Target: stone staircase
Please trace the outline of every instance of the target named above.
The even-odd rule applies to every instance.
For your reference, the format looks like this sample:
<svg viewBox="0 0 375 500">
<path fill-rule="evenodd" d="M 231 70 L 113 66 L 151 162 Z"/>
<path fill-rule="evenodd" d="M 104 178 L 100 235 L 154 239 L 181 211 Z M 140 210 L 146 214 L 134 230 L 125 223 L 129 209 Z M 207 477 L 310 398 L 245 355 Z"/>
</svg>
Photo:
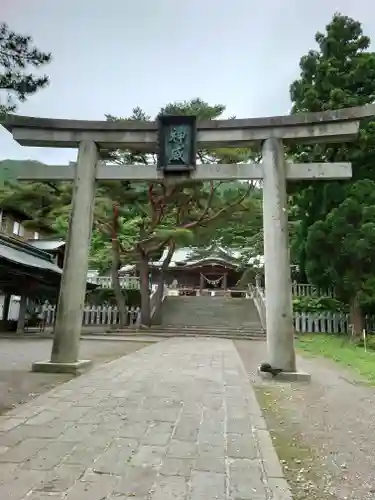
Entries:
<svg viewBox="0 0 375 500">
<path fill-rule="evenodd" d="M 151 334 L 164 337 L 181 336 L 210 336 L 230 338 L 243 338 L 264 340 L 265 332 L 261 325 L 257 310 L 252 300 L 241 298 L 230 298 L 223 296 L 199 296 L 182 296 L 180 297 L 167 297 L 163 306 L 163 318 L 162 325 L 155 325 L 146 330 Z"/>
</svg>

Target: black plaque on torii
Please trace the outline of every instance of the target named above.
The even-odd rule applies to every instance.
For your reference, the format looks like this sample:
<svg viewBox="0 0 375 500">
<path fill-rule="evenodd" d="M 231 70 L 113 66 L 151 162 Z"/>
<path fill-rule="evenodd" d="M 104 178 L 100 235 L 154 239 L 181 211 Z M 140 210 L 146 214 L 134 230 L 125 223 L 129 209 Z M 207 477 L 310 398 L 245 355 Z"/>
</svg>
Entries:
<svg viewBox="0 0 375 500">
<path fill-rule="evenodd" d="M 158 159 L 157 168 L 167 174 L 185 174 L 190 172 L 196 168 L 196 138 L 197 134 L 196 121 L 196 116 L 183 116 L 165 115 L 158 118 Z"/>
</svg>

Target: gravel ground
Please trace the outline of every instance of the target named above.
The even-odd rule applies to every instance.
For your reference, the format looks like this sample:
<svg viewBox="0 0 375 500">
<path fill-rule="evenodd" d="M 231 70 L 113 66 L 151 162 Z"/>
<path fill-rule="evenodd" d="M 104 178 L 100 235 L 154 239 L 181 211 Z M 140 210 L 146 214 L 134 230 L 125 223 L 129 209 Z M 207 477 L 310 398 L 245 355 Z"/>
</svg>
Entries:
<svg viewBox="0 0 375 500">
<path fill-rule="evenodd" d="M 298 358 L 298 367 L 312 374 L 311 384 L 267 383 L 259 381 L 255 374 L 258 363 L 266 359 L 264 344 L 246 341 L 235 341 L 236 345 L 251 379 L 255 383 L 257 396 L 262 407 L 280 459 L 284 466 L 284 470 L 295 500 L 334 500 L 375 500 L 375 389 L 368 386 L 354 375 L 328 360 L 320 358 Z"/>
<path fill-rule="evenodd" d="M 33 398 L 72 378 L 70 374 L 55 374 L 31 373 L 30 370 L 32 361 L 47 359 L 51 356 L 52 339 L 0 339 L 0 415 L 8 410 Z M 135 351 L 150 344 L 136 341 L 120 341 L 82 340 L 80 354 L 83 359 L 92 359 L 96 364 L 107 362 Z"/>
</svg>

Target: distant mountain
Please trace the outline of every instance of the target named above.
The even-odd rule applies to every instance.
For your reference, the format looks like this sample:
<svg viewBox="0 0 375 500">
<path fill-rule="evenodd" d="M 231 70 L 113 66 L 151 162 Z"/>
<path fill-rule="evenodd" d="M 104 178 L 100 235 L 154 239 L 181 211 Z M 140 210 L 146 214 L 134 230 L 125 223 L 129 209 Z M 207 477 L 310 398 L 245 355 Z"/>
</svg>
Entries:
<svg viewBox="0 0 375 500">
<path fill-rule="evenodd" d="M 32 168 L 35 166 L 45 165 L 44 163 L 33 160 L 18 160 L 7 159 L 0 161 L 0 184 L 7 180 L 11 180 L 16 177 L 16 173 L 18 168 L 24 167 L 26 165 Z"/>
</svg>

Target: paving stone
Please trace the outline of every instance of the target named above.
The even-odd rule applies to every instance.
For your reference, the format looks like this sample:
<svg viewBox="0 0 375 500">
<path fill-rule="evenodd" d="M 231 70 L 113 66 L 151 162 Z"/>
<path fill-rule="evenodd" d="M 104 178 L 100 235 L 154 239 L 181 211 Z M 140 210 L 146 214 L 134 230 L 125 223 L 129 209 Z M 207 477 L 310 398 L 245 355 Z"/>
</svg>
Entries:
<svg viewBox="0 0 375 500">
<path fill-rule="evenodd" d="M 94 463 L 94 469 L 100 473 L 105 474 L 116 474 L 120 475 L 124 473 L 133 454 L 138 446 L 138 442 L 132 439 L 120 438 L 122 439 L 115 439 L 108 448 Z"/>
<path fill-rule="evenodd" d="M 257 456 L 257 452 L 254 438 L 252 434 L 228 434 L 227 438 L 228 450 L 228 456 L 236 458 L 251 458 L 255 459 Z"/>
<path fill-rule="evenodd" d="M 0 416 L 0 431 L 3 432 L 8 431 L 18 426 L 26 421 L 26 419 L 24 418 L 18 417 L 12 417 Z"/>
<path fill-rule="evenodd" d="M 202 455 L 203 454 L 216 458 L 224 457 L 226 455 L 225 450 L 224 443 L 219 445 L 217 444 L 213 444 L 210 442 L 200 442 L 198 446 L 198 454 Z"/>
<path fill-rule="evenodd" d="M 25 500 L 66 500 L 62 497 L 60 493 L 52 492 L 31 491 L 33 492 L 29 493 L 28 493 L 26 499 L 24 496 Z"/>
<path fill-rule="evenodd" d="M 215 456 L 209 453 L 200 453 L 194 463 L 194 468 L 195 470 L 212 472 L 225 474 L 225 462 L 224 457 L 220 456 Z"/>
<path fill-rule="evenodd" d="M 230 462 L 230 492 L 233 499 L 250 500 L 262 500 L 266 498 L 266 491 L 265 486 L 262 480 L 262 471 L 258 460 L 240 459 L 236 459 L 231 461 Z"/>
<path fill-rule="evenodd" d="M 138 451 L 135 454 L 130 461 L 131 465 L 138 466 L 145 466 L 156 467 L 160 465 L 163 457 L 166 451 L 166 448 L 162 446 L 153 446 L 145 445 L 140 447 Z"/>
<path fill-rule="evenodd" d="M 225 437 L 224 433 L 216 433 L 206 432 L 201 429 L 199 435 L 198 441 L 201 448 L 206 444 L 209 445 L 221 446 L 223 450 L 224 449 L 225 441 Z"/>
<path fill-rule="evenodd" d="M 158 409 L 169 409 L 171 408 L 176 410 L 180 410 L 182 402 L 180 398 L 176 399 L 167 397 L 152 397 L 154 396 L 145 398 L 141 405 L 141 409 L 147 409 L 151 410 Z"/>
<path fill-rule="evenodd" d="M 216 473 L 197 471 L 193 471 L 191 477 L 191 491 L 189 500 L 226 500 L 225 487 L 225 475 Z"/>
<path fill-rule="evenodd" d="M 126 424 L 118 429 L 118 436 L 121 437 L 126 437 L 131 438 L 142 439 L 145 435 L 149 427 L 150 426 L 146 423 L 129 423 L 131 424 Z M 159 443 L 162 444 L 164 443 Z"/>
<path fill-rule="evenodd" d="M 48 470 L 52 469 L 58 465 L 65 457 L 68 453 L 72 451 L 74 447 L 74 443 L 64 442 L 58 442 L 54 441 L 56 442 L 52 442 L 37 452 L 35 456 L 25 463 L 24 468 L 36 470 Z"/>
<path fill-rule="evenodd" d="M 94 463 L 94 461 L 102 455 L 110 445 L 110 442 L 108 442 L 108 436 L 96 436 L 94 442 L 90 439 L 90 443 L 80 443 L 74 447 L 70 453 L 64 458 L 63 463 L 73 465 L 80 465 L 88 467 Z"/>
<path fill-rule="evenodd" d="M 41 405 L 40 396 L 37 400 L 38 404 L 33 401 L 26 403 L 19 407 L 17 407 L 11 411 L 9 411 L 6 415 L 2 417 L 3 419 L 7 418 L 14 417 L 22 419 L 27 419 L 32 417 L 43 411 L 45 407 Z M 0 420 L 1 422 L 1 417 Z"/>
<path fill-rule="evenodd" d="M 224 418 L 214 417 L 206 417 L 203 421 L 201 427 L 202 432 L 213 433 L 211 434 L 218 433 L 224 433 L 225 422 Z"/>
<path fill-rule="evenodd" d="M 165 409 L 157 409 L 150 411 L 149 415 L 148 415 L 152 420 L 166 422 L 176 422 L 178 418 L 181 411 L 181 409 L 179 408 L 169 408 Z"/>
<path fill-rule="evenodd" d="M 60 493 L 64 492 L 73 486 L 78 479 L 82 476 L 86 468 L 77 466 L 62 464 L 52 470 L 47 472 L 43 478 L 39 485 L 34 488 L 34 491 L 39 493 L 43 493 L 43 492 L 51 494 L 56 493 Z"/>
<path fill-rule="evenodd" d="M 25 424 L 28 425 L 43 425 L 49 423 L 60 416 L 58 411 L 46 410 L 26 420 Z"/>
<path fill-rule="evenodd" d="M 35 425 L 31 426 L 23 425 L 17 427 L 7 432 L 0 435 L 0 444 L 3 445 L 12 447 L 24 440 L 28 438 L 32 438 L 55 439 L 59 437 L 66 428 L 66 424 L 64 423 L 61 425 L 58 424 L 53 426 L 47 425 Z"/>
<path fill-rule="evenodd" d="M 232 419 L 228 418 L 227 425 L 227 432 L 231 434 L 247 434 L 251 433 L 252 429 L 252 422 L 249 417 L 245 418 L 238 418 Z"/>
<path fill-rule="evenodd" d="M 66 410 L 60 413 L 60 417 L 63 421 L 68 422 L 79 422 L 85 414 L 89 412 L 91 408 L 87 407 L 81 407 L 74 405 L 73 406 Z"/>
<path fill-rule="evenodd" d="M 72 425 L 63 432 L 58 439 L 59 441 L 79 443 L 77 442 L 84 442 L 89 443 L 91 436 L 95 436 L 95 432 L 99 432 L 99 426 L 95 424 L 91 425 L 92 424 L 76 424 Z"/>
<path fill-rule="evenodd" d="M 15 463 L 2 463 L 0 466 L 0 484 L 6 483 L 6 482 L 11 480 L 15 475 L 14 473 L 17 468 L 17 464 Z"/>
<path fill-rule="evenodd" d="M 187 492 L 188 488 L 185 478 L 178 476 L 160 477 L 151 496 L 151 500 L 182 500 L 186 499 Z"/>
<path fill-rule="evenodd" d="M 20 463 L 25 462 L 37 454 L 39 450 L 50 444 L 50 440 L 34 438 L 30 438 L 22 442 L 11 448 L 6 452 L 0 455 L 0 462 L 9 462 Z"/>
<path fill-rule="evenodd" d="M 78 423 L 82 424 L 101 425 L 106 424 L 108 428 L 111 422 L 114 422 L 115 426 L 123 425 L 126 419 L 121 420 L 121 418 L 117 415 L 114 416 L 109 410 L 103 411 L 101 407 L 93 409 L 83 415 L 80 419 L 75 422 L 70 422 L 70 424 Z"/>
<path fill-rule="evenodd" d="M 180 476 L 189 477 L 194 464 L 194 459 L 182 459 L 174 457 L 167 457 L 169 456 L 163 458 L 162 465 L 160 470 L 160 474 L 165 475 Z"/>
<path fill-rule="evenodd" d="M 200 422 L 194 419 L 184 419 L 179 421 L 175 429 L 174 438 L 181 441 L 185 441 L 196 442 L 198 438 Z"/>
<path fill-rule="evenodd" d="M 142 443 L 152 445 L 167 445 L 171 438 L 174 427 L 173 423 L 165 422 L 152 422 L 148 428 L 147 432 L 142 439 Z"/>
<path fill-rule="evenodd" d="M 44 477 L 45 473 L 43 471 L 19 470 L 14 473 L 14 474 L 10 480 L 0 484 L 0 500 L 20 500 L 22 499 L 37 486 L 41 483 Z"/>
<path fill-rule="evenodd" d="M 222 396 L 223 395 L 218 395 L 214 393 L 215 394 L 206 394 L 203 398 L 203 402 L 204 406 L 210 409 L 217 410 L 221 409 L 223 406 L 224 400 Z"/>
<path fill-rule="evenodd" d="M 145 466 L 141 467 L 132 466 L 128 469 L 124 477 L 121 478 L 116 484 L 114 489 L 113 496 L 125 495 L 129 498 L 147 496 L 151 490 L 157 478 L 157 472 L 154 468 Z"/>
<path fill-rule="evenodd" d="M 179 441 L 173 439 L 171 442 L 167 452 L 167 456 L 170 456 L 178 458 L 185 458 L 187 459 L 196 457 L 197 451 L 197 444 L 185 441 Z"/>
<path fill-rule="evenodd" d="M 86 481 L 78 480 L 74 485 L 69 491 L 67 499 L 70 500 L 101 500 L 106 499 L 110 496 L 114 489 L 117 481 L 117 477 L 109 475 L 100 475 L 93 481 Z M 116 497 L 115 496 L 116 500 L 121 499 L 121 497 Z"/>
</svg>

